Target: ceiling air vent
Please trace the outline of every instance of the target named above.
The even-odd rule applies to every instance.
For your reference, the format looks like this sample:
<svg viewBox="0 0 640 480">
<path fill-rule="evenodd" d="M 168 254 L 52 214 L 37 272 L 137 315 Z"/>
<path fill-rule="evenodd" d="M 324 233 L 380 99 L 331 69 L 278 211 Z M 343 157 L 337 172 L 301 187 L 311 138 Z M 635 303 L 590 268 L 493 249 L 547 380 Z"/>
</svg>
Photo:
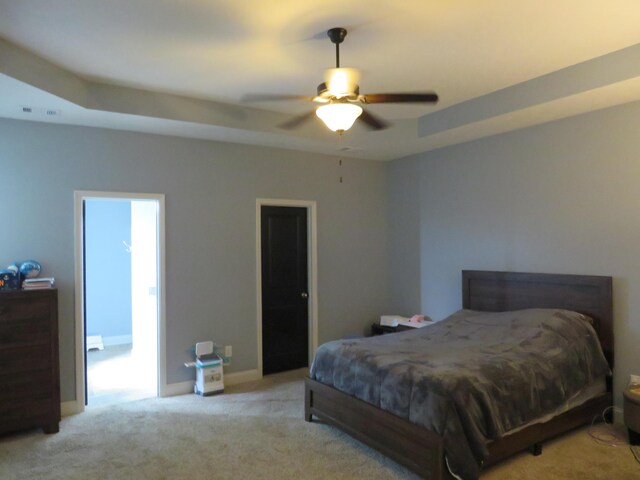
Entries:
<svg viewBox="0 0 640 480">
<path fill-rule="evenodd" d="M 43 115 L 49 117 L 56 117 L 61 115 L 61 110 L 57 109 L 49 108 L 38 107 L 34 107 L 26 105 L 20 105 L 19 108 L 22 113 L 28 114 Z"/>
</svg>

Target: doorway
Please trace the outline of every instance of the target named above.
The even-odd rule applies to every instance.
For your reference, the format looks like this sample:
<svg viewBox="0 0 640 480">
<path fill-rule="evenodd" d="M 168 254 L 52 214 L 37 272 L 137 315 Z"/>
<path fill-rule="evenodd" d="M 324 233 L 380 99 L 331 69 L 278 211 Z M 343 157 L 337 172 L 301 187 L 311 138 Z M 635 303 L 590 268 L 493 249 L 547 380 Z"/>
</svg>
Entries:
<svg viewBox="0 0 640 480">
<path fill-rule="evenodd" d="M 315 202 L 259 199 L 257 205 L 258 309 L 258 349 L 260 374 L 268 374 L 305 367 L 310 364 L 317 347 L 316 243 Z"/>
<path fill-rule="evenodd" d="M 80 352 L 76 351 L 76 359 L 81 355 L 82 374 L 77 376 L 77 390 L 82 392 L 83 406 L 100 407 L 146 398 L 158 396 L 164 358 L 161 337 L 163 331 L 161 318 L 162 307 L 162 232 L 161 225 L 162 197 L 148 195 L 76 192 L 76 200 L 79 238 L 81 246 L 79 254 L 80 274 L 80 313 L 81 319 Z"/>
</svg>

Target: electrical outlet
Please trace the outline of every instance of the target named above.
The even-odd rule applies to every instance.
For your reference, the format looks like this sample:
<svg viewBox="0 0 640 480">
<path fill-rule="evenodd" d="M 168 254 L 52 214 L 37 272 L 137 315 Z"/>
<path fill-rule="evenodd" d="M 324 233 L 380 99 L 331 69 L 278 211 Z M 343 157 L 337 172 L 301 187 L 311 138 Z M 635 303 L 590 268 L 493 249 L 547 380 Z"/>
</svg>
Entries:
<svg viewBox="0 0 640 480">
<path fill-rule="evenodd" d="M 636 384 L 640 385 L 640 375 L 632 375 L 634 374 L 630 375 L 630 384 Z"/>
<path fill-rule="evenodd" d="M 232 357 L 232 346 L 230 345 L 226 345 L 224 348 L 224 356 L 227 357 Z"/>
</svg>

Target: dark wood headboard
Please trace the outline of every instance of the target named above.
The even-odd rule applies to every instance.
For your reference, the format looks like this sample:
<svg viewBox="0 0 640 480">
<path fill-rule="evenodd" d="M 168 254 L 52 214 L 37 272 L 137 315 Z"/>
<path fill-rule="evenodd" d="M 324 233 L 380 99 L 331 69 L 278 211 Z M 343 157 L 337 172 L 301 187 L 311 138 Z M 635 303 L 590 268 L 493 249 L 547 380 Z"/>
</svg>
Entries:
<svg viewBox="0 0 640 480">
<path fill-rule="evenodd" d="M 571 310 L 590 316 L 594 321 L 594 327 L 599 337 L 605 356 L 613 368 L 614 351 L 612 297 L 612 277 L 596 276 L 524 273 L 462 270 L 462 281 L 463 308 L 472 310 L 497 312 L 533 308 L 555 308 Z"/>
</svg>

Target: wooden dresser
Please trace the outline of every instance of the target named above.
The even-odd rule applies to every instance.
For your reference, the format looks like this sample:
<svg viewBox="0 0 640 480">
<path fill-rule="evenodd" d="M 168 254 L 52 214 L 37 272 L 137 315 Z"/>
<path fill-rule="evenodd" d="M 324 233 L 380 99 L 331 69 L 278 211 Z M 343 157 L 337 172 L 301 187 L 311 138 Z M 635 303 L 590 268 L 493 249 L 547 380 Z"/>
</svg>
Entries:
<svg viewBox="0 0 640 480">
<path fill-rule="evenodd" d="M 45 433 L 58 433 L 60 418 L 60 400 L 58 338 L 57 289 L 29 291 L 0 291 L 0 433 L 29 428 L 42 427 Z"/>
</svg>

